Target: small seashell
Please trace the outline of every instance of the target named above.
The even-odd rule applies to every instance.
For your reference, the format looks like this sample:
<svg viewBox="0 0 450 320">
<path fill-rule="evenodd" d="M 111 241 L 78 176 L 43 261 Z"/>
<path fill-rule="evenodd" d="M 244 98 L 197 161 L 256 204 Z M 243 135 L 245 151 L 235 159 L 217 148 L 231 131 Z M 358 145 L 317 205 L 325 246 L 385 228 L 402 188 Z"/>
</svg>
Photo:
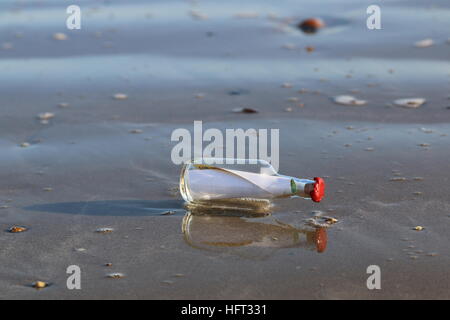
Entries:
<svg viewBox="0 0 450 320">
<path fill-rule="evenodd" d="M 426 143 L 421 143 L 419 144 L 418 145 L 418 146 L 423 147 L 430 147 L 430 144 Z"/>
<path fill-rule="evenodd" d="M 111 267 L 114 265 L 111 263 L 105 263 L 105 265 L 103 266 L 107 267 Z"/>
<path fill-rule="evenodd" d="M 19 233 L 24 232 L 28 230 L 28 228 L 21 226 L 14 226 L 10 228 L 7 230 L 11 233 Z"/>
<path fill-rule="evenodd" d="M 334 224 L 338 222 L 338 220 L 334 218 L 330 217 L 328 218 L 326 218 L 325 222 L 329 224 Z"/>
<path fill-rule="evenodd" d="M 416 231 L 420 231 L 424 230 L 424 227 L 420 226 L 417 226 L 412 229 Z"/>
<path fill-rule="evenodd" d="M 33 283 L 32 286 L 37 289 L 42 289 L 47 287 L 48 285 L 49 284 L 43 281 L 37 281 Z"/>
<path fill-rule="evenodd" d="M 54 40 L 63 41 L 68 39 L 67 35 L 63 33 L 55 33 L 54 35 L 53 33 L 53 38 Z"/>
<path fill-rule="evenodd" d="M 407 98 L 403 99 L 398 99 L 394 101 L 394 103 L 395 105 L 407 108 L 417 108 L 424 104 L 427 101 L 423 98 Z"/>
<path fill-rule="evenodd" d="M 305 46 L 305 50 L 309 53 L 313 52 L 314 50 L 315 52 L 315 47 L 311 46 L 307 46 L 306 48 Z"/>
<path fill-rule="evenodd" d="M 113 228 L 105 227 L 101 228 L 100 228 L 96 230 L 97 233 L 101 233 L 105 234 L 107 233 L 111 233 L 115 230 Z"/>
<path fill-rule="evenodd" d="M 359 100 L 352 96 L 346 95 L 342 95 L 334 98 L 334 102 L 338 104 L 352 106 L 359 106 L 364 105 L 368 102 L 365 100 Z"/>
<path fill-rule="evenodd" d="M 430 38 L 426 38 L 428 39 L 425 39 L 418 41 L 414 43 L 415 47 L 420 48 L 424 48 L 432 46 L 434 43 L 434 41 Z"/>
<path fill-rule="evenodd" d="M 238 108 L 232 109 L 232 112 L 237 113 L 255 113 L 259 112 L 257 110 L 252 108 L 247 108 L 248 107 L 244 108 Z"/>
<path fill-rule="evenodd" d="M 30 146 L 30 143 L 26 142 L 24 142 L 20 144 L 20 147 L 25 148 L 26 148 Z"/>
<path fill-rule="evenodd" d="M 53 188 L 49 187 L 45 187 L 44 189 L 43 187 L 43 191 L 49 192 L 53 191 Z"/>
<path fill-rule="evenodd" d="M 121 273 L 111 273 L 107 275 L 108 278 L 115 279 L 121 279 L 125 277 L 125 274 Z"/>
<path fill-rule="evenodd" d="M 38 114 L 37 118 L 40 120 L 46 121 L 51 119 L 54 118 L 55 114 L 50 112 L 46 112 L 44 113 Z"/>
<path fill-rule="evenodd" d="M 126 100 L 128 97 L 128 95 L 123 93 L 117 93 L 113 95 L 113 99 L 118 100 Z"/>
<path fill-rule="evenodd" d="M 407 181 L 408 180 L 404 177 L 394 177 L 390 179 L 390 181 L 399 182 L 403 181 Z"/>
<path fill-rule="evenodd" d="M 135 134 L 139 134 L 143 133 L 143 130 L 139 129 L 133 129 L 129 131 L 130 133 Z"/>
<path fill-rule="evenodd" d="M 310 18 L 305 20 L 303 20 L 300 24 L 299 22 L 298 28 L 302 30 L 303 32 L 308 33 L 314 33 L 318 31 L 320 29 L 326 26 L 323 20 L 319 18 Z"/>
</svg>

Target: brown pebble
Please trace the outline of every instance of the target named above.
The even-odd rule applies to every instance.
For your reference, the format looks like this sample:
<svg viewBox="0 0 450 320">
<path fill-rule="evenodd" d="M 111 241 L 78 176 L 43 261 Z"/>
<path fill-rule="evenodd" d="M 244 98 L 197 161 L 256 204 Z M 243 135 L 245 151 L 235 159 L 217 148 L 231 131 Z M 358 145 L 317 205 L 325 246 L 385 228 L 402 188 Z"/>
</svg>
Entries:
<svg viewBox="0 0 450 320">
<path fill-rule="evenodd" d="M 298 26 L 303 32 L 308 33 L 314 33 L 318 31 L 320 29 L 326 26 L 323 20 L 319 18 L 310 18 L 301 22 Z"/>
<path fill-rule="evenodd" d="M 28 228 L 21 226 L 14 226 L 8 229 L 10 230 L 7 230 L 11 233 L 19 233 L 24 232 L 28 230 Z"/>
<path fill-rule="evenodd" d="M 42 289 L 47 287 L 48 285 L 49 284 L 43 281 L 37 281 L 33 283 L 32 286 L 37 289 Z"/>
</svg>

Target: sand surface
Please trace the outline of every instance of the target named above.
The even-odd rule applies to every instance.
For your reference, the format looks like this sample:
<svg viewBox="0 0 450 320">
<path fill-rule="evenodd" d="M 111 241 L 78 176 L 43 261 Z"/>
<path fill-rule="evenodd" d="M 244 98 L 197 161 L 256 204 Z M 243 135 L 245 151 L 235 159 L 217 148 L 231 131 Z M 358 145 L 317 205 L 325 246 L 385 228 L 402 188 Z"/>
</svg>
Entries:
<svg viewBox="0 0 450 320">
<path fill-rule="evenodd" d="M 365 28 L 366 8 L 373 1 L 323 1 L 319 4 L 290 1 L 197 1 L 77 1 L 83 11 L 82 30 L 65 29 L 65 6 L 58 1 L 4 1 L 0 5 L 0 298 L 25 299 L 299 299 L 388 299 L 449 298 L 450 184 L 450 62 L 450 6 L 444 1 L 392 1 L 382 5 L 382 30 L 370 31 Z M 278 199 L 271 215 L 263 217 L 203 215 L 186 210 L 177 190 L 180 168 L 170 161 L 172 130 L 179 128 L 193 129 L 193 120 L 203 120 L 205 128 L 280 128 L 280 173 L 303 178 L 324 176 L 328 186 L 326 199 L 319 204 L 303 199 Z M 339 222 L 324 230 L 328 240 L 325 250 L 319 253 L 308 220 L 315 215 L 333 216 Z M 321 16 L 329 26 L 311 37 L 296 29 L 294 24 L 310 16 Z M 82 290 L 66 289 L 66 267 L 77 264 L 82 269 Z M 382 289 L 370 291 L 366 286 L 366 267 L 377 264 L 382 270 Z M 336 105 L 331 98 L 348 93 L 369 102 L 359 107 Z M 415 110 L 392 105 L 397 98 L 424 97 L 428 102 Z M 428 48 L 414 48 L 414 42 L 431 37 L 436 44 Z M 230 111 L 238 107 L 256 108 L 259 114 L 237 114 Z M 51 283 L 50 287 L 37 291 L 29 285 L 38 279 Z M 6 231 L 15 224 L 29 227 L 28 232 L 13 234 Z M 35 116 L 49 111 L 55 116 L 43 125 Z M 55 32 L 64 32 L 69 39 L 60 42 L 51 38 Z M 125 273 L 124 279 L 108 279 L 106 275 L 113 272 Z M 95 231 L 103 226 L 115 229 L 112 233 L 100 234 Z M 205 20 L 192 19 L 191 11 L 205 15 Z M 115 93 L 127 94 L 126 100 L 113 100 Z M 238 19 L 235 14 L 250 13 L 252 18 Z M 305 52 L 307 45 L 316 48 L 312 53 Z M 422 232 L 411 230 L 416 226 L 426 227 Z"/>
</svg>

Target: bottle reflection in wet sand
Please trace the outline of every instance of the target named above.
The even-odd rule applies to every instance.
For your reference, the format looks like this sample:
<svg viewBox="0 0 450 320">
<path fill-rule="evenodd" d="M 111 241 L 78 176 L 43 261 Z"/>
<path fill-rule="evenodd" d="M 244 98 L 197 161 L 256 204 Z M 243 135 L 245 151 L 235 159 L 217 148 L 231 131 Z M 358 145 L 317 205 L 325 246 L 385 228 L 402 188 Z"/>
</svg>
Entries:
<svg viewBox="0 0 450 320">
<path fill-rule="evenodd" d="M 237 210 L 234 216 L 215 215 L 207 214 L 203 212 L 197 213 L 193 211 L 187 213 L 183 219 L 182 230 L 186 242 L 193 247 L 205 250 L 217 250 L 221 248 L 240 248 L 245 247 L 268 248 L 293 248 L 300 247 L 309 250 L 313 250 L 320 253 L 325 251 L 327 244 L 327 235 L 326 228 L 316 228 L 305 226 L 301 228 L 297 228 L 290 225 L 282 223 L 274 219 L 270 222 L 264 221 L 256 221 L 260 219 L 246 219 L 240 216 Z"/>
</svg>

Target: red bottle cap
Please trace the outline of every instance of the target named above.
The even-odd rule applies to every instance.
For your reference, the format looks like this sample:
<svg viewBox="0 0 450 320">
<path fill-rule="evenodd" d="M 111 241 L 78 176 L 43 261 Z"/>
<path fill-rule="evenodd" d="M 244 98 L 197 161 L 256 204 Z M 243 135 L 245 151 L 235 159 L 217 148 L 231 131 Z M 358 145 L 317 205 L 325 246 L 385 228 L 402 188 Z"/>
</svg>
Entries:
<svg viewBox="0 0 450 320">
<path fill-rule="evenodd" d="M 315 202 L 320 202 L 324 196 L 325 194 L 325 182 L 322 178 L 318 177 L 315 177 L 314 180 L 315 180 L 313 192 L 312 190 L 310 194 L 312 200 Z"/>
</svg>

